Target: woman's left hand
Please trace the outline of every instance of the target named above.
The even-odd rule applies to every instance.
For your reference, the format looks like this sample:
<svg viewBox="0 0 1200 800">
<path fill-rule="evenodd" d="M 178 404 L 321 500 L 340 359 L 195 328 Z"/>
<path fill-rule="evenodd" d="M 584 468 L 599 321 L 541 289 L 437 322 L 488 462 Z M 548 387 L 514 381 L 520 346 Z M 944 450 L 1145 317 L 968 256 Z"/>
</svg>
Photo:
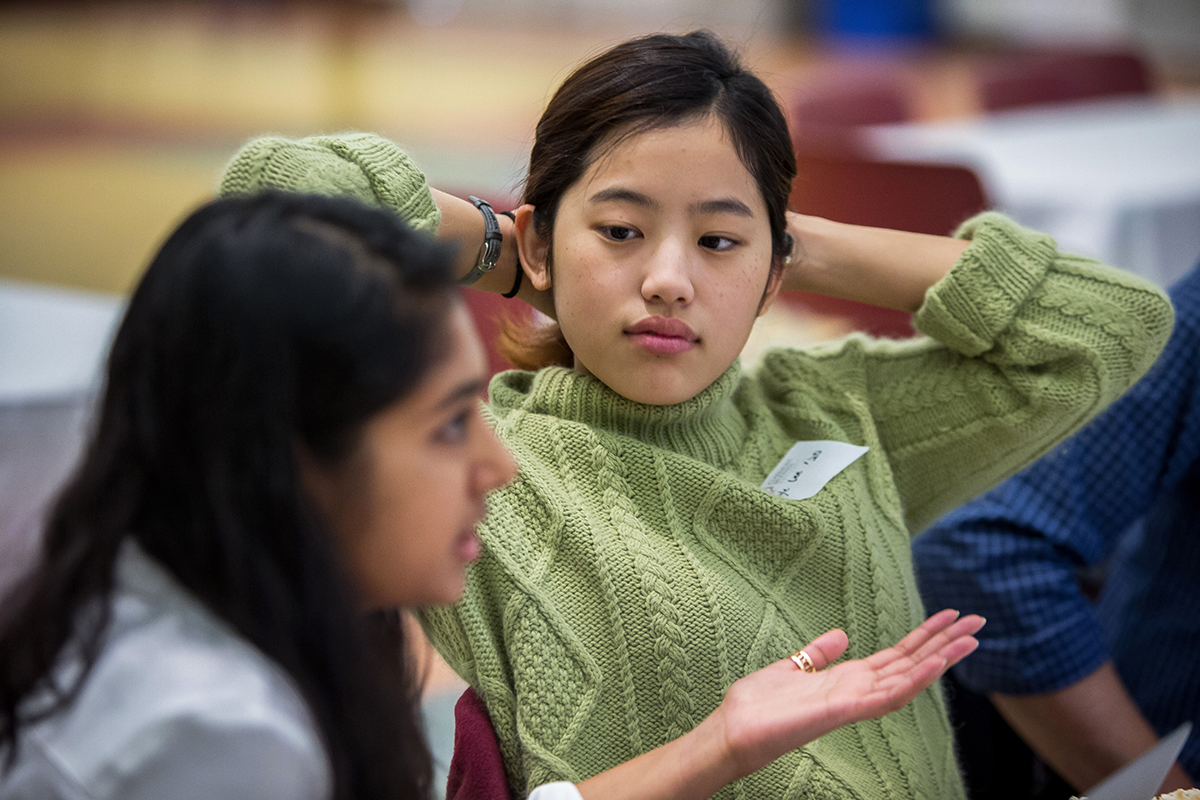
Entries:
<svg viewBox="0 0 1200 800">
<path fill-rule="evenodd" d="M 734 683 L 713 716 L 723 727 L 728 746 L 740 774 L 750 774 L 780 756 L 844 725 L 884 715 L 902 707 L 978 646 L 973 636 L 984 624 L 984 618 L 974 615 L 959 618 L 957 611 L 945 610 L 934 615 L 892 647 L 880 651 L 868 657 L 828 666 L 845 652 L 849 642 L 843 630 L 832 630 L 818 637 L 803 648 L 812 661 L 814 672 L 806 672 L 789 658 L 770 665 Z"/>
</svg>

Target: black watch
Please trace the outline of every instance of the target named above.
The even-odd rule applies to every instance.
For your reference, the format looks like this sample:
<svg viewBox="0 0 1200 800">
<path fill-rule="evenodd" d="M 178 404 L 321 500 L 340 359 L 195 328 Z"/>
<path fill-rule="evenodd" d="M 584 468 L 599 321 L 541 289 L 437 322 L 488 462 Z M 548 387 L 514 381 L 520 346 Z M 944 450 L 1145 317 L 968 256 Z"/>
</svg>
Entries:
<svg viewBox="0 0 1200 800">
<path fill-rule="evenodd" d="M 493 270 L 497 264 L 502 248 L 502 236 L 497 218 L 490 204 L 486 201 L 474 196 L 468 198 L 483 215 L 485 223 L 485 230 L 482 256 L 480 261 L 464 276 L 457 282 L 461 286 L 468 286 L 475 283 L 484 274 Z"/>
</svg>

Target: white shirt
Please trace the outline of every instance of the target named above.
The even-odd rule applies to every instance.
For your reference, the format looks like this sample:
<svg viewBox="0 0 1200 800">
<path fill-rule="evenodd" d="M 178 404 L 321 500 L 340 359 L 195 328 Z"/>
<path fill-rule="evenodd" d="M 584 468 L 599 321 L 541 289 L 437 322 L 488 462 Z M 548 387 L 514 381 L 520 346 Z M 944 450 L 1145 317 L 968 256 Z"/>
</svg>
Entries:
<svg viewBox="0 0 1200 800">
<path fill-rule="evenodd" d="M 49 719 L 22 730 L 15 767 L 0 782 L 2 800 L 50 799 L 128 800 L 256 797 L 265 800 L 326 800 L 333 790 L 329 763 L 307 706 L 285 672 L 211 613 L 130 541 L 118 557 L 110 623 L 100 655 L 74 703 Z M 63 677 L 79 667 L 71 661 L 56 673 Z"/>
<path fill-rule="evenodd" d="M 260 800 L 329 800 L 333 781 L 321 738 L 303 699 L 286 673 L 201 604 L 130 540 L 118 557 L 110 623 L 99 657 L 75 701 L 66 710 L 21 731 L 17 760 L 9 772 L 0 776 L 0 800 L 199 800 L 249 798 Z M 538 787 L 529 800 L 582 800 L 569 782 Z M 60 682 L 79 666 L 68 659 L 57 672 Z"/>
</svg>

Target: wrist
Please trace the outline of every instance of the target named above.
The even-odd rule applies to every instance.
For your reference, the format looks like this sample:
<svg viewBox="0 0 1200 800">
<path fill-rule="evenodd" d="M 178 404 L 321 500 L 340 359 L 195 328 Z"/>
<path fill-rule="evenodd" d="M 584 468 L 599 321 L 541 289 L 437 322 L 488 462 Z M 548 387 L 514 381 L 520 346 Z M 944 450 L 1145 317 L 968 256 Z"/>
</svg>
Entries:
<svg viewBox="0 0 1200 800">
<path fill-rule="evenodd" d="M 735 745 L 726 705 L 722 703 L 717 709 L 684 737 L 690 739 L 686 744 L 686 750 L 691 760 L 690 768 L 693 774 L 703 777 L 706 785 L 714 787 L 713 792 L 755 771 L 755 767 Z"/>
<path fill-rule="evenodd" d="M 476 258 L 476 262 L 466 274 L 459 278 L 459 286 L 471 286 L 484 276 L 492 272 L 496 267 L 501 254 L 503 239 L 499 221 L 490 204 L 486 201 L 474 196 L 469 196 L 469 200 L 480 213 L 484 221 L 484 233 L 481 248 Z"/>
<path fill-rule="evenodd" d="M 825 293 L 824 289 L 831 283 L 830 276 L 836 272 L 838 262 L 837 240 L 842 228 L 849 226 L 819 217 L 790 213 L 788 229 L 794 240 L 793 259 L 784 276 L 784 289 Z"/>
<path fill-rule="evenodd" d="M 797 238 L 804 256 L 797 265 L 794 261 L 784 281 L 784 288 L 802 290 L 908 312 L 915 312 L 923 303 L 927 290 L 950 271 L 968 245 L 967 241 L 934 235 L 848 224 L 810 216 L 792 215 L 789 227 Z"/>
<path fill-rule="evenodd" d="M 459 251 L 455 259 L 454 274 L 460 280 L 468 276 L 478 263 L 483 253 L 486 230 L 486 216 L 469 201 L 431 188 L 431 192 L 440 210 L 442 220 L 437 232 L 437 238 L 456 244 Z M 513 220 L 497 212 L 496 217 L 502 239 L 495 268 L 482 274 L 470 287 L 478 290 L 501 293 L 509 292 L 514 284 L 519 267 L 518 248 Z"/>
</svg>

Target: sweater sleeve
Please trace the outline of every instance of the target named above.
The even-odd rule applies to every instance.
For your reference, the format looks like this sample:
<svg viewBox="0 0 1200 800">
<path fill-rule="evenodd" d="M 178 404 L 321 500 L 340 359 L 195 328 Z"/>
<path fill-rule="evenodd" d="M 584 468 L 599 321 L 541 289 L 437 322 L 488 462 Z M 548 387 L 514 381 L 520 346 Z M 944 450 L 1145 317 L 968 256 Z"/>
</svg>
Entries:
<svg viewBox="0 0 1200 800">
<path fill-rule="evenodd" d="M 1017 694 L 1049 692 L 1068 686 L 1094 671 L 1111 656 L 1105 644 L 1096 607 L 1085 598 L 1075 574 L 1078 566 L 1101 564 L 1111 557 L 1131 523 L 1180 491 L 1200 461 L 1200 268 L 1195 269 L 1171 290 L 1178 316 L 1169 344 L 1151 371 L 1115 404 L 1050 455 L 977 500 L 951 512 L 915 540 L 913 550 L 927 607 L 968 608 L 993 620 L 980 635 L 980 649 L 956 668 L 957 676 L 972 689 Z M 1177 562 L 1187 563 L 1187 556 L 1169 548 L 1170 526 L 1148 525 L 1139 551 L 1149 554 L 1159 547 Z M 1159 560 L 1158 554 L 1131 557 L 1125 552 L 1124 565 L 1150 584 Z M 1186 619 L 1195 601 L 1183 598 L 1184 612 L 1174 617 L 1155 595 L 1156 619 Z"/>
<path fill-rule="evenodd" d="M 264 136 L 253 139 L 241 147 L 226 167 L 220 180 L 218 194 L 223 197 L 273 190 L 348 197 L 389 209 L 415 229 L 434 234 L 440 223 L 440 215 L 424 175 L 407 153 L 391 141 L 371 133 L 345 133 L 294 139 L 277 136 Z"/>
<path fill-rule="evenodd" d="M 1038 458 L 1121 395 L 1151 366 L 1169 337 L 1174 315 L 1167 296 L 1150 282 L 1083 257 L 1059 253 L 1051 237 L 1030 231 L 993 212 L 966 221 L 957 235 L 972 241 L 950 273 L 930 289 L 913 322 L 928 338 L 902 343 L 853 339 L 823 357 L 842 385 L 862 393 L 900 494 L 908 527 L 915 533 L 945 511 L 973 497 Z"/>
</svg>

